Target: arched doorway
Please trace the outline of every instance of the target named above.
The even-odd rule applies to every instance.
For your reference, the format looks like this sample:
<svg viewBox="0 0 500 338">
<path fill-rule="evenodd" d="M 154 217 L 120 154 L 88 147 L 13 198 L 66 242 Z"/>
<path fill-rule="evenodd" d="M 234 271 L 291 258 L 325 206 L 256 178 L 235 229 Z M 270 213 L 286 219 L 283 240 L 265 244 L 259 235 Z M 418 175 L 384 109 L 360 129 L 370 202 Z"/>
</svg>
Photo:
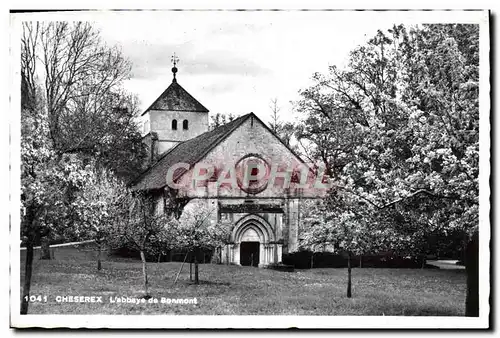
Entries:
<svg viewBox="0 0 500 338">
<path fill-rule="evenodd" d="M 258 215 L 253 214 L 249 214 L 240 219 L 236 224 L 232 233 L 232 239 L 234 244 L 228 248 L 231 252 L 231 262 L 239 265 L 256 266 L 262 266 L 279 261 L 281 258 L 281 244 L 276 244 L 274 233 L 270 225 L 265 219 Z"/>
<path fill-rule="evenodd" d="M 244 266 L 258 266 L 260 257 L 260 244 L 263 240 L 255 228 L 251 226 L 246 228 L 245 232 L 241 235 L 240 244 L 240 264 Z"/>
</svg>

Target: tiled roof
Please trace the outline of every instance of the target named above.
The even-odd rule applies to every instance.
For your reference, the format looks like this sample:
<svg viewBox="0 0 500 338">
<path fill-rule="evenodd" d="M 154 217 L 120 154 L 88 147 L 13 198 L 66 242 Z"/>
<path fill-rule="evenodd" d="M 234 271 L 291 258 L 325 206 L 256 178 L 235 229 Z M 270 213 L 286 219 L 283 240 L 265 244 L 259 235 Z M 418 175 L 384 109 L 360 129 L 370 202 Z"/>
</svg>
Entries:
<svg viewBox="0 0 500 338">
<path fill-rule="evenodd" d="M 202 112 L 208 112 L 208 109 L 206 108 L 192 96 L 181 86 L 174 80 L 170 86 L 160 95 L 148 109 L 146 109 L 142 115 L 146 114 L 150 110 L 160 110 L 179 111 Z"/>
<path fill-rule="evenodd" d="M 187 163 L 192 166 L 201 160 L 208 152 L 225 139 L 249 117 L 255 114 L 251 113 L 242 116 L 234 120 L 211 131 L 206 132 L 192 139 L 180 143 L 168 151 L 159 159 L 157 163 L 152 166 L 132 182 L 132 190 L 149 190 L 160 189 L 166 186 L 166 173 L 171 166 L 177 163 Z M 179 171 L 174 180 L 184 173 Z"/>
</svg>

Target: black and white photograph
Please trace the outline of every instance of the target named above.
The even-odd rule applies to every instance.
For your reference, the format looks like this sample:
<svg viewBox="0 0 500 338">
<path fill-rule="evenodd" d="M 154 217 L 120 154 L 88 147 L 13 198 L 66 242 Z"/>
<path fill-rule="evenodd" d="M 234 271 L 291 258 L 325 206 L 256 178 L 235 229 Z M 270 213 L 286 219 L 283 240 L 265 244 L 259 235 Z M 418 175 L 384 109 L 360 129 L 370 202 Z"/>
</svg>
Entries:
<svg viewBox="0 0 500 338">
<path fill-rule="evenodd" d="M 401 10 L 251 9 L 241 10 L 199 9 L 36 11 L 10 10 L 10 173 L 10 327 L 18 328 L 365 328 L 489 328 L 490 306 L 490 12 L 486 10 Z"/>
</svg>

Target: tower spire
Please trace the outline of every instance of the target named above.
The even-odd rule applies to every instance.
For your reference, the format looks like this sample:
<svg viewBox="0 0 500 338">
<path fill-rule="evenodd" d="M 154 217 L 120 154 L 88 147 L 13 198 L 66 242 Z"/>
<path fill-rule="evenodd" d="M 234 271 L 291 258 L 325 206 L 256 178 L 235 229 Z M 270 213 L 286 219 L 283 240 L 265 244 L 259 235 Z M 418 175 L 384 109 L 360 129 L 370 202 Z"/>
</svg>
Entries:
<svg viewBox="0 0 500 338">
<path fill-rule="evenodd" d="M 179 61 L 179 60 L 174 51 L 174 54 L 172 56 L 171 61 L 173 64 L 172 72 L 173 74 L 173 78 L 172 82 L 177 82 L 176 78 L 176 74 L 178 70 L 176 66 L 176 65 Z"/>
</svg>

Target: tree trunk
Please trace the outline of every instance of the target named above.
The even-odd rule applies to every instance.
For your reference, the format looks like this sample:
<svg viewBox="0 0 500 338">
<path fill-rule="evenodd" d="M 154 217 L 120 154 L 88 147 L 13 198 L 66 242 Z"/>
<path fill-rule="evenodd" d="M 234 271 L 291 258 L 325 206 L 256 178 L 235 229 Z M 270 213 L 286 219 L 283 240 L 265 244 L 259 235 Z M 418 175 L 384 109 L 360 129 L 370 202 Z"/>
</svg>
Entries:
<svg viewBox="0 0 500 338">
<path fill-rule="evenodd" d="M 348 262 L 348 278 L 347 293 L 347 297 L 350 298 L 352 297 L 352 286 L 351 269 L 351 255 L 352 254 L 348 253 L 347 264 Z"/>
<path fill-rule="evenodd" d="M 195 272 L 195 284 L 199 284 L 199 277 L 198 270 L 199 272 L 198 266 L 198 262 L 197 255 L 198 251 L 196 249 L 195 252 L 194 258 Z"/>
<path fill-rule="evenodd" d="M 313 269 L 314 265 L 314 252 L 312 252 L 311 259 L 311 269 Z"/>
<path fill-rule="evenodd" d="M 421 269 L 424 269 L 425 268 L 426 260 L 426 255 L 424 255 L 426 254 L 422 255 L 422 262 Z"/>
<path fill-rule="evenodd" d="M 192 270 L 193 257 L 190 253 L 191 258 L 190 256 L 190 280 L 192 283 L 193 279 Z"/>
<path fill-rule="evenodd" d="M 362 268 L 362 257 L 364 256 L 360 255 L 359 260 L 359 268 Z"/>
<path fill-rule="evenodd" d="M 47 238 L 43 238 L 41 242 L 41 254 L 40 259 L 45 260 L 50 260 L 51 258 L 50 247 L 49 242 L 51 241 Z"/>
<path fill-rule="evenodd" d="M 147 268 L 145 255 L 143 250 L 141 250 L 140 253 L 142 264 L 143 275 L 144 283 L 144 289 L 145 297 L 148 297 L 149 295 L 148 289 L 148 285 Z"/>
<path fill-rule="evenodd" d="M 479 245 L 478 230 L 473 235 L 467 246 L 466 251 L 465 262 L 467 278 L 467 288 L 465 310 L 465 315 L 469 317 L 479 317 Z"/>
<path fill-rule="evenodd" d="M 34 249 L 33 248 L 33 240 L 29 238 L 26 249 L 25 270 L 25 276 L 23 290 L 23 296 L 21 301 L 21 305 L 20 314 L 27 314 L 28 312 L 29 301 L 31 281 L 32 274 L 33 258 Z"/>
<path fill-rule="evenodd" d="M 188 258 L 188 252 L 185 256 L 180 268 L 177 274 L 173 284 L 175 284 L 177 281 L 182 270 L 187 258 Z"/>
<path fill-rule="evenodd" d="M 101 259 L 101 243 L 96 244 L 98 245 L 98 250 L 97 265 L 97 269 L 99 272 L 102 268 Z"/>
</svg>

